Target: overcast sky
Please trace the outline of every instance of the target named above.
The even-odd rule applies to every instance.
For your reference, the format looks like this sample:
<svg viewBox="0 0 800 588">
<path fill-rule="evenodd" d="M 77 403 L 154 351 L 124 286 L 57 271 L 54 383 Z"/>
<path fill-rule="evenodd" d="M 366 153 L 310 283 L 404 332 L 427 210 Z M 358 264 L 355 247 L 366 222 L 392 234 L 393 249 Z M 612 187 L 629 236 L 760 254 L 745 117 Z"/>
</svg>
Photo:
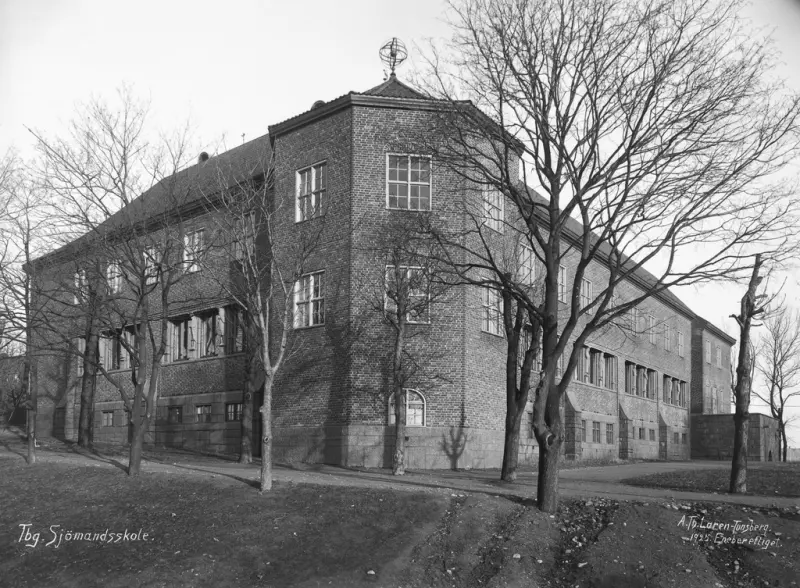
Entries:
<svg viewBox="0 0 800 588">
<path fill-rule="evenodd" d="M 124 82 L 133 84 L 136 93 L 150 98 L 155 121 L 166 130 L 190 119 L 200 146 L 213 153 L 265 134 L 268 126 L 307 110 L 315 100 L 329 100 L 353 90 L 362 91 L 382 82 L 385 68 L 378 58 L 379 47 L 394 35 L 405 42 L 413 56 L 415 43 L 424 44 L 426 38 L 448 36 L 442 0 L 408 0 L 396 3 L 382 0 L 275 1 L 236 0 L 232 2 L 141 0 L 133 4 L 106 0 L 0 0 L 0 154 L 12 145 L 24 155 L 30 155 L 32 142 L 25 125 L 52 134 L 71 117 L 75 104 L 95 96 L 111 95 Z M 785 62 L 779 72 L 800 92 L 800 0 L 757 0 L 746 9 L 745 16 L 752 19 L 754 31 L 770 30 Z M 735 336 L 737 326 L 728 316 L 737 311 L 741 290 L 728 285 L 719 287 L 685 288 L 676 291 L 695 311 Z M 799 291 L 797 277 L 790 277 L 787 290 L 793 297 Z M 793 431 L 794 446 L 800 445 L 800 426 Z M 409 66 L 397 70 L 401 80 Z"/>
</svg>

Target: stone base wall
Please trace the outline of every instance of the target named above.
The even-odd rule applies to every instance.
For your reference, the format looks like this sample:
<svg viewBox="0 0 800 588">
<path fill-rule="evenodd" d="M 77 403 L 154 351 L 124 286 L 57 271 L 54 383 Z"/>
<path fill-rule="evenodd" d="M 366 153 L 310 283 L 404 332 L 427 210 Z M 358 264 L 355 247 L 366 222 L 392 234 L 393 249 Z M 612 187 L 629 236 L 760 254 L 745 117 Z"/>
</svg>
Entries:
<svg viewBox="0 0 800 588">
<path fill-rule="evenodd" d="M 691 443 L 691 459 L 731 460 L 733 455 L 734 430 L 735 424 L 733 414 L 717 414 L 715 415 L 691 415 L 692 438 Z M 777 446 L 777 421 L 765 415 L 751 413 L 749 421 L 748 442 L 748 460 L 755 461 L 778 461 Z"/>
</svg>

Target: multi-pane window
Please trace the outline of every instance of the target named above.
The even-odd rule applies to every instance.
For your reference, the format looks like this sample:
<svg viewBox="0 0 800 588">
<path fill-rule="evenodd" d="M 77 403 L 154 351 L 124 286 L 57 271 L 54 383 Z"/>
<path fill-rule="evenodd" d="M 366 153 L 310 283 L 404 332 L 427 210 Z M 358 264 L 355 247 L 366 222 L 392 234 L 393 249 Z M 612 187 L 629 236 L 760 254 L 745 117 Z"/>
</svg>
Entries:
<svg viewBox="0 0 800 588">
<path fill-rule="evenodd" d="M 409 389 L 405 389 L 406 413 L 406 426 L 425 426 L 425 418 L 426 406 L 424 397 L 417 390 Z M 389 425 L 395 424 L 395 395 L 391 394 L 389 401 L 389 410 L 388 419 Z"/>
<path fill-rule="evenodd" d="M 297 191 L 296 222 L 304 221 L 323 214 L 323 205 L 326 199 L 327 181 L 327 165 L 324 161 L 301 170 L 297 172 Z"/>
<path fill-rule="evenodd" d="M 673 439 L 675 445 L 678 445 L 679 443 L 679 434 L 678 432 L 674 432 Z"/>
<path fill-rule="evenodd" d="M 388 265 L 386 269 L 385 290 L 385 311 L 393 316 L 397 314 L 398 304 L 405 309 L 406 321 L 412 323 L 429 323 L 428 282 L 423 268 L 419 267 L 398 266 Z"/>
<path fill-rule="evenodd" d="M 580 305 L 581 309 L 585 308 L 589 306 L 593 299 L 592 290 L 592 282 L 584 277 L 581 282 L 580 301 Z"/>
<path fill-rule="evenodd" d="M 76 305 L 80 304 L 85 300 L 88 293 L 88 285 L 86 271 L 85 269 L 78 269 L 74 275 L 74 292 L 73 303 Z"/>
<path fill-rule="evenodd" d="M 502 322 L 503 324 L 503 302 L 502 297 L 499 291 L 485 285 L 482 289 L 482 318 L 481 327 L 482 331 L 497 335 L 501 335 L 503 331 Z"/>
<path fill-rule="evenodd" d="M 705 341 L 705 362 L 707 363 L 711 363 L 711 345 L 710 341 Z"/>
<path fill-rule="evenodd" d="M 558 298 L 559 302 L 565 303 L 567 302 L 566 285 L 566 267 L 562 265 L 559 266 L 558 283 Z"/>
<path fill-rule="evenodd" d="M 113 415 L 114 415 L 113 411 L 102 411 L 102 427 L 109 427 L 113 426 Z"/>
<path fill-rule="evenodd" d="M 645 428 L 643 427 L 639 427 L 638 431 L 639 435 L 638 436 L 639 440 L 645 440 Z"/>
<path fill-rule="evenodd" d="M 227 354 L 233 354 L 242 351 L 243 347 L 243 326 L 241 309 L 233 306 L 224 307 L 224 334 L 225 338 L 224 345 L 224 352 Z"/>
<path fill-rule="evenodd" d="M 672 330 L 670 325 L 664 325 L 664 347 L 666 351 L 672 351 Z"/>
<path fill-rule="evenodd" d="M 678 341 L 678 354 L 680 357 L 684 357 L 684 334 L 682 331 L 678 331 L 677 335 Z"/>
<path fill-rule="evenodd" d="M 189 232 L 184 235 L 184 244 L 183 253 L 184 271 L 188 273 L 199 271 L 202 260 L 204 245 L 204 232 L 203 229 Z"/>
<path fill-rule="evenodd" d="M 648 324 L 649 340 L 651 344 L 656 344 L 657 340 L 656 325 L 656 319 L 654 315 L 650 314 L 648 317 Z"/>
<path fill-rule="evenodd" d="M 110 294 L 115 294 L 120 292 L 122 287 L 122 279 L 123 275 L 120 263 L 116 261 L 113 261 L 108 263 L 106 270 L 107 289 Z"/>
<path fill-rule="evenodd" d="M 212 419 L 211 408 L 211 404 L 205 404 L 203 405 L 196 405 L 195 408 L 196 422 L 201 423 L 209 423 Z"/>
<path fill-rule="evenodd" d="M 195 357 L 196 345 L 197 345 L 195 327 L 194 321 L 189 317 L 185 317 L 170 321 L 171 329 L 170 345 L 172 361 L 178 361 L 187 360 Z"/>
<path fill-rule="evenodd" d="M 238 260 L 251 259 L 255 250 L 256 219 L 255 213 L 251 212 L 234 220 L 233 227 L 232 241 L 234 246 L 234 258 Z"/>
<path fill-rule="evenodd" d="M 613 444 L 614 442 L 614 425 L 607 422 L 606 427 L 606 443 L 609 444 Z"/>
<path fill-rule="evenodd" d="M 608 354 L 604 354 L 603 358 L 604 364 L 605 381 L 603 385 L 610 390 L 616 390 L 617 382 L 616 384 L 617 359 L 615 356 Z"/>
<path fill-rule="evenodd" d="M 182 406 L 168 406 L 168 423 L 173 424 L 182 423 Z"/>
<path fill-rule="evenodd" d="M 654 441 L 656 440 L 655 435 L 655 430 L 653 429 L 649 429 L 649 439 L 650 441 Z"/>
<path fill-rule="evenodd" d="M 640 335 L 640 313 L 639 309 L 634 307 L 630 309 L 629 314 L 629 326 L 630 330 L 633 335 Z"/>
<path fill-rule="evenodd" d="M 687 435 L 686 433 L 682 433 L 681 436 L 681 443 L 685 445 L 687 442 Z"/>
<path fill-rule="evenodd" d="M 155 284 L 157 281 L 160 267 L 159 256 L 157 248 L 153 246 L 145 248 L 143 253 L 145 281 L 147 285 Z"/>
<path fill-rule="evenodd" d="M 592 443 L 601 443 L 601 430 L 599 422 L 594 421 L 592 424 Z"/>
<path fill-rule="evenodd" d="M 223 329 L 222 320 L 217 309 L 213 309 L 212 311 L 198 314 L 196 322 L 197 330 L 197 335 L 200 345 L 198 349 L 200 357 L 206 357 L 218 355 L 218 347 L 222 346 Z"/>
<path fill-rule="evenodd" d="M 535 271 L 535 267 L 536 259 L 532 248 L 526 245 L 521 244 L 518 251 L 518 256 L 517 279 L 521 285 L 529 287 L 534 285 L 536 276 Z"/>
<path fill-rule="evenodd" d="M 242 403 L 226 403 L 226 421 L 242 421 Z"/>
<path fill-rule="evenodd" d="M 128 369 L 131 367 L 130 352 L 134 345 L 134 335 L 132 327 L 108 333 L 101 334 L 98 341 L 98 362 L 101 367 L 106 370 Z"/>
<path fill-rule="evenodd" d="M 497 232 L 503 232 L 504 210 L 504 198 L 502 192 L 492 189 L 483 189 L 483 212 L 484 222 L 487 227 Z"/>
<path fill-rule="evenodd" d="M 431 210 L 431 165 L 430 158 L 426 157 L 406 155 L 387 155 L 387 190 L 388 208 L 412 210 Z"/>
<path fill-rule="evenodd" d="M 324 324 L 324 271 L 304 275 L 295 283 L 294 296 L 294 328 L 300 328 Z"/>
<path fill-rule="evenodd" d="M 581 440 L 582 442 L 586 442 L 587 438 L 587 421 L 582 419 L 581 424 Z"/>
<path fill-rule="evenodd" d="M 721 348 L 718 344 L 715 349 L 716 355 L 716 363 L 717 367 L 722 367 L 722 363 Z"/>
</svg>

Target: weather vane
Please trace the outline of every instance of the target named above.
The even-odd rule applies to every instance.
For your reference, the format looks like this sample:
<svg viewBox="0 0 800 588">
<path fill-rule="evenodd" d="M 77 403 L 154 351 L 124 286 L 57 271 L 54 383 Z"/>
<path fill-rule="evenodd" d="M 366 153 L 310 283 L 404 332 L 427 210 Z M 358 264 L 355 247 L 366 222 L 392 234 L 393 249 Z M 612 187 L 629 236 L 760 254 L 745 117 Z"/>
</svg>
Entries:
<svg viewBox="0 0 800 588">
<path fill-rule="evenodd" d="M 395 68 L 401 64 L 407 57 L 407 51 L 404 44 L 398 38 L 394 37 L 382 46 L 379 52 L 381 60 L 384 64 L 390 68 L 392 77 L 395 75 Z"/>
</svg>

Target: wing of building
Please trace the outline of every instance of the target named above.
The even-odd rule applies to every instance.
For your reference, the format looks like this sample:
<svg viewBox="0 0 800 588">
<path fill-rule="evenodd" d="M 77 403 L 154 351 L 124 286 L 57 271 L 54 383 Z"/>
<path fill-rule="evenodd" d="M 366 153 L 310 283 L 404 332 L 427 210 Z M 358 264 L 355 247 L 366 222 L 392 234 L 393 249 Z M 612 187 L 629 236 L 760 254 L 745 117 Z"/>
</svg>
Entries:
<svg viewBox="0 0 800 588">
<path fill-rule="evenodd" d="M 268 128 L 269 134 L 197 163 L 144 194 L 120 214 L 141 223 L 179 208 L 196 231 L 214 231 L 208 211 L 198 203 L 217 187 L 260 177 L 270 168 L 272 197 L 284 204 L 281 225 L 288 240 L 294 232 L 320 230 L 319 246 L 309 257 L 302 280 L 310 294 L 295 296 L 295 351 L 282 372 L 274 392 L 275 459 L 379 467 L 390 465 L 392 452 L 391 333 L 380 312 L 371 312 L 365 284 L 386 271 L 369 252 L 386 237 L 386 223 L 394 216 L 428 209 L 442 222 L 462 223 L 460 206 L 444 189 L 458 178 L 409 146 L 408 137 L 423 127 L 437 104 L 393 76 L 370 90 L 345 94 Z M 673 294 L 665 291 L 637 310 L 633 332 L 609 328 L 591 339 L 565 401 L 566 455 L 570 459 L 617 458 L 687 459 L 709 449 L 710 430 L 703 420 L 703 437 L 694 442 L 693 418 L 730 413 L 730 350 L 735 340 L 695 314 Z M 407 466 L 413 468 L 495 467 L 501 464 L 505 413 L 505 341 L 487 316 L 485 291 L 466 285 L 453 290 L 430 307 L 425 319 L 412 325 L 414 354 L 427 360 L 427 373 L 419 376 L 408 393 Z M 231 305 L 203 269 L 195 269 L 172 293 L 170 346 L 162 369 L 156 418 L 147 442 L 208 452 L 237 453 L 239 448 L 244 360 Z M 79 411 L 80 357 L 50 352 L 38 358 L 39 433 L 74 439 Z M 125 443 L 128 437 L 123 403 L 114 387 L 98 378 L 93 440 Z M 92 248 L 90 235 L 38 261 L 47 271 L 71 275 L 76 259 Z M 101 342 L 101 360 L 109 374 L 125 380 L 130 368 L 123 349 L 110 336 Z M 529 415 L 523 426 L 521 460 L 535 464 L 536 450 Z M 620 292 L 624 296 L 653 278 L 643 271 Z M 602 285 L 606 269 L 599 263 L 589 268 L 587 279 Z M 112 217 L 105 226 L 113 233 L 123 221 Z M 562 280 L 573 279 L 568 256 Z M 723 439 L 717 452 L 730 452 Z"/>
</svg>

